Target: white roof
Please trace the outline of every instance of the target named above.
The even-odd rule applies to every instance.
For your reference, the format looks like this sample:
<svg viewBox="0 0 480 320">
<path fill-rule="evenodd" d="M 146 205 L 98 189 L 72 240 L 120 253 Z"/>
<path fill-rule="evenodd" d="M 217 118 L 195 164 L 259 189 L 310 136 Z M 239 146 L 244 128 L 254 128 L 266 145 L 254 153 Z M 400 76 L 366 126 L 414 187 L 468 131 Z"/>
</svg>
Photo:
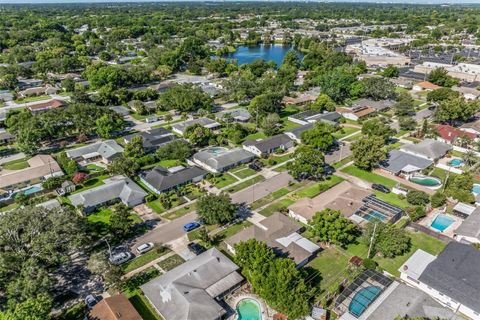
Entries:
<svg viewBox="0 0 480 320">
<path fill-rule="evenodd" d="M 429 264 L 435 260 L 436 256 L 430 254 L 420 249 L 418 249 L 399 269 L 398 271 L 405 274 L 411 278 L 417 280 Z"/>
<path fill-rule="evenodd" d="M 468 215 L 472 214 L 475 210 L 476 208 L 473 206 L 460 202 L 456 204 L 453 209 L 454 210 L 461 213 Z"/>
<path fill-rule="evenodd" d="M 312 254 L 320 249 L 320 247 L 309 240 L 305 238 L 296 232 L 293 233 L 289 235 L 289 236 L 276 239 L 276 241 L 283 245 L 284 247 L 288 247 L 291 243 L 295 243 L 302 248 Z"/>
</svg>

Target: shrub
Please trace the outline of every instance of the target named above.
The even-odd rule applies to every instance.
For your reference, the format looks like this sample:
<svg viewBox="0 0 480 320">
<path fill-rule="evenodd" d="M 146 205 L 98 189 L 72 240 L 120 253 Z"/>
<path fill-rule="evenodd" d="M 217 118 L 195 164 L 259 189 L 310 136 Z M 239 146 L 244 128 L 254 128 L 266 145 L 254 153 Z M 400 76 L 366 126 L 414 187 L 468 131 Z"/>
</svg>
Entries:
<svg viewBox="0 0 480 320">
<path fill-rule="evenodd" d="M 432 206 L 436 208 L 445 205 L 447 201 L 447 198 L 445 194 L 441 192 L 437 191 L 436 193 L 431 196 L 431 202 Z"/>
<path fill-rule="evenodd" d="M 64 180 L 65 182 L 66 177 L 62 176 L 58 177 L 52 177 L 48 178 L 45 182 L 42 183 L 42 187 L 45 189 L 54 189 L 60 187 L 63 182 Z"/>
<path fill-rule="evenodd" d="M 78 184 L 82 183 L 86 178 L 87 174 L 83 172 L 76 172 L 72 179 L 73 183 Z"/>
<path fill-rule="evenodd" d="M 151 202 L 156 200 L 157 198 L 156 196 L 152 194 L 148 194 L 145 198 L 146 203 L 147 202 Z"/>
<path fill-rule="evenodd" d="M 406 198 L 408 203 L 415 205 L 424 205 L 428 204 L 430 200 L 428 194 L 422 191 L 414 190 L 410 191 L 409 191 Z"/>
<path fill-rule="evenodd" d="M 426 212 L 425 207 L 421 206 L 415 206 L 417 207 L 412 207 L 407 209 L 407 212 L 409 216 L 412 221 L 416 221 L 426 216 Z"/>
<path fill-rule="evenodd" d="M 375 270 L 378 265 L 377 262 L 372 259 L 367 258 L 363 260 L 362 264 L 365 269 L 370 269 Z"/>
</svg>

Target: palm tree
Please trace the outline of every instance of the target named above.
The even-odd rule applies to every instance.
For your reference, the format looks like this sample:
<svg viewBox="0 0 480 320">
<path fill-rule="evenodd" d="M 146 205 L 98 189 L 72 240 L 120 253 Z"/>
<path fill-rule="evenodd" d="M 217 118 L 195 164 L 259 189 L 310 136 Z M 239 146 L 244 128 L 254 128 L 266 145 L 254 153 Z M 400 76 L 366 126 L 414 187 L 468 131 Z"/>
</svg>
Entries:
<svg viewBox="0 0 480 320">
<path fill-rule="evenodd" d="M 464 153 L 462 158 L 466 165 L 467 164 L 468 166 L 472 166 L 475 164 L 479 161 L 476 155 L 473 151 L 467 151 L 469 152 Z"/>
</svg>

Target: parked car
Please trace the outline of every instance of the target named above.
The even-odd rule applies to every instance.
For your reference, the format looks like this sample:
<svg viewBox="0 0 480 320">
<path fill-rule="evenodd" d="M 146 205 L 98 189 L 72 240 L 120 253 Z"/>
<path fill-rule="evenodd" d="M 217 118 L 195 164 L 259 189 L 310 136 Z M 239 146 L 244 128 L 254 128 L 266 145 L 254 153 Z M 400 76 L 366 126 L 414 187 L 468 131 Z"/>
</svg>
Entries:
<svg viewBox="0 0 480 320">
<path fill-rule="evenodd" d="M 110 257 L 109 260 L 112 264 L 116 265 L 120 265 L 126 262 L 132 258 L 132 254 L 129 252 L 121 252 L 116 254 L 115 254 Z"/>
<path fill-rule="evenodd" d="M 389 188 L 381 184 L 372 184 L 372 189 L 379 191 L 383 193 L 389 193 L 391 192 Z"/>
<path fill-rule="evenodd" d="M 252 162 L 254 163 L 250 163 L 248 167 L 253 170 L 258 171 L 256 172 L 260 171 L 262 166 L 260 162 Z"/>
<path fill-rule="evenodd" d="M 92 309 L 98 302 L 98 300 L 95 296 L 91 295 L 87 295 L 84 301 L 88 309 Z"/>
<path fill-rule="evenodd" d="M 195 222 L 191 222 L 184 225 L 183 228 L 185 232 L 189 232 L 199 227 L 200 227 L 200 223 L 193 221 Z"/>
<path fill-rule="evenodd" d="M 206 251 L 206 248 L 199 244 L 194 242 L 192 242 L 187 245 L 187 246 L 190 251 L 196 255 L 198 255 Z"/>
<path fill-rule="evenodd" d="M 146 243 L 142 244 L 136 248 L 137 253 L 139 254 L 143 254 L 153 249 L 154 245 L 152 242 L 148 242 L 150 243 Z"/>
</svg>

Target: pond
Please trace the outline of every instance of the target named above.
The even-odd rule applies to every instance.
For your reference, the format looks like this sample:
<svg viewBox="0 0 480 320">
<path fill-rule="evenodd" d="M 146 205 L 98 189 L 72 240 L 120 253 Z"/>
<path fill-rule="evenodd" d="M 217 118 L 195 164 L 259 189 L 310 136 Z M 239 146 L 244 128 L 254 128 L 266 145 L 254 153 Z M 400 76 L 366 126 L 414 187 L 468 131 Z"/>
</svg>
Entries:
<svg viewBox="0 0 480 320">
<path fill-rule="evenodd" d="M 237 59 L 238 65 L 247 64 L 252 62 L 257 59 L 262 59 L 266 61 L 274 61 L 279 67 L 283 60 L 283 59 L 287 52 L 293 49 L 293 46 L 273 45 L 259 45 L 257 46 L 238 46 L 235 52 L 227 55 L 226 57 L 230 59 Z M 298 52 L 297 54 L 300 61 L 303 55 Z"/>
</svg>

